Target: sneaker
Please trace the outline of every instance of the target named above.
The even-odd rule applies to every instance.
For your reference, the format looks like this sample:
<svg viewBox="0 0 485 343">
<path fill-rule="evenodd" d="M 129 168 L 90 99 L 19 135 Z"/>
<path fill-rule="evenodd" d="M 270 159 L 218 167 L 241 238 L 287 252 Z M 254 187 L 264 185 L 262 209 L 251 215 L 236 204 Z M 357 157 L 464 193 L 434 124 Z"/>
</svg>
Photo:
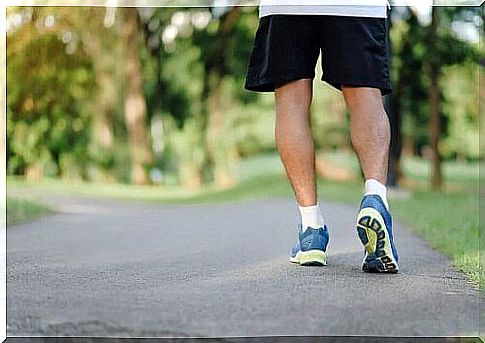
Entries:
<svg viewBox="0 0 485 343">
<path fill-rule="evenodd" d="M 365 248 L 362 269 L 364 272 L 387 273 L 397 273 L 399 268 L 398 265 L 398 254 L 394 243 L 392 229 L 392 219 L 391 215 L 378 195 L 367 195 L 362 200 L 359 213 L 357 217 L 357 232 L 360 239 Z"/>
<path fill-rule="evenodd" d="M 329 236 L 327 227 L 316 229 L 309 227 L 303 233 L 301 225 L 298 228 L 299 240 L 290 252 L 290 261 L 303 266 L 324 266 L 327 264 L 326 251 L 329 239 Z"/>
</svg>

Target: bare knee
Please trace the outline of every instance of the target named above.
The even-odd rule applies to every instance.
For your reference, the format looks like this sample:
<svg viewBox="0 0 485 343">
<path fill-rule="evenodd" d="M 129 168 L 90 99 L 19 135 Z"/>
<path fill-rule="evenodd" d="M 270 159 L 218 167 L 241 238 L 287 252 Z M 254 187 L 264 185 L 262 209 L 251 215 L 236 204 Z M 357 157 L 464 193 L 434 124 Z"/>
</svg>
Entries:
<svg viewBox="0 0 485 343">
<path fill-rule="evenodd" d="M 278 85 L 275 90 L 275 94 L 276 112 L 277 116 L 282 116 L 289 115 L 292 117 L 308 117 L 312 99 L 312 79 L 301 79 L 299 80 L 293 81 Z"/>
<path fill-rule="evenodd" d="M 361 87 L 349 87 L 343 86 L 342 89 L 345 101 L 348 107 L 351 116 L 360 116 L 364 115 L 368 117 L 380 117 L 385 114 L 382 98 L 381 90 L 375 88 Z"/>
</svg>

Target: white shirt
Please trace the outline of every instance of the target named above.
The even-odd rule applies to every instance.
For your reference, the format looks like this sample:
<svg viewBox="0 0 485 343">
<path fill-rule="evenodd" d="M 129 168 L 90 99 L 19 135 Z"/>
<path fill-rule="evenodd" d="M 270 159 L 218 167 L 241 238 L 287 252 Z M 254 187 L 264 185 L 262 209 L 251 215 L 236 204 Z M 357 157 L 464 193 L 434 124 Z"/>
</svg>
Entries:
<svg viewBox="0 0 485 343">
<path fill-rule="evenodd" d="M 369 17 L 376 17 L 387 18 L 387 8 L 391 6 L 387 0 L 295 0 L 260 0 L 259 17 L 278 14 L 309 15 L 329 15 L 346 16 Z"/>
</svg>

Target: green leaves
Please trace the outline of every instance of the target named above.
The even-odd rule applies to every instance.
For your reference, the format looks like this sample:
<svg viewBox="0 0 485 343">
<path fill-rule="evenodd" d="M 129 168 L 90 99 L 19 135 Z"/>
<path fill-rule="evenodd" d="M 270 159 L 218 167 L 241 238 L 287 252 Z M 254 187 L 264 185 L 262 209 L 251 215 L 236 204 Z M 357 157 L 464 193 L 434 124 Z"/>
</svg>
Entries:
<svg viewBox="0 0 485 343">
<path fill-rule="evenodd" d="M 74 159 L 82 160 L 80 156 L 87 156 L 86 145 L 90 117 L 86 110 L 93 92 L 93 78 L 90 62 L 81 54 L 68 55 L 65 51 L 65 45 L 55 32 L 37 33 L 32 23 L 28 23 L 8 36 L 8 43 L 13 42 L 8 52 L 7 68 L 8 110 L 8 133 L 7 148 L 9 157 L 7 170 L 11 173 L 22 173 L 27 169 L 35 165 L 40 171 L 41 175 L 59 175 L 62 171 L 58 162 L 63 155 L 72 155 Z"/>
</svg>

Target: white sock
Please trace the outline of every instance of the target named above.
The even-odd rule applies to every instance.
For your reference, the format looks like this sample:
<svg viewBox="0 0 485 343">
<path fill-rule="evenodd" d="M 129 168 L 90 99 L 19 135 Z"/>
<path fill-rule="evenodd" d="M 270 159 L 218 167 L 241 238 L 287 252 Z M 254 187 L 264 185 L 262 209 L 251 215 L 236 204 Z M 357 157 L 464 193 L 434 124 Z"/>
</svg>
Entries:
<svg viewBox="0 0 485 343">
<path fill-rule="evenodd" d="M 373 179 L 370 179 L 365 181 L 365 195 L 379 195 L 387 209 L 388 211 L 389 209 L 389 205 L 387 199 L 387 189 L 385 185 L 384 185 L 378 181 Z"/>
<path fill-rule="evenodd" d="M 318 201 L 317 204 L 313 206 L 308 206 L 304 207 L 298 206 L 300 212 L 302 224 L 302 231 L 305 232 L 308 227 L 317 229 L 322 227 L 324 227 L 324 223 L 323 218 L 320 207 Z"/>
</svg>

